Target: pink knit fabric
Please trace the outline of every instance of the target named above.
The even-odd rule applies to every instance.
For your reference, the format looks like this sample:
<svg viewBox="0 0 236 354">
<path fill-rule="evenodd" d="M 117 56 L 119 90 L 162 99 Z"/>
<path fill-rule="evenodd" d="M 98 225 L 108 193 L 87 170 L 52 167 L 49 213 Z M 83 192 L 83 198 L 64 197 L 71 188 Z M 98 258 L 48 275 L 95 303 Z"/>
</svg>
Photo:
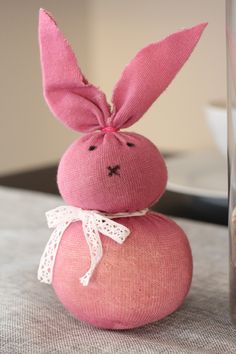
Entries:
<svg viewBox="0 0 236 354">
<path fill-rule="evenodd" d="M 176 33 L 159 42 L 150 45 L 140 51 L 125 69 L 115 86 L 112 97 L 113 108 L 108 104 L 104 93 L 85 79 L 77 63 L 73 51 L 49 14 L 41 9 L 39 21 L 39 37 L 45 99 L 55 116 L 67 126 L 75 130 L 88 133 L 71 145 L 61 159 L 58 171 L 58 185 L 62 196 L 68 204 L 87 210 L 96 210 L 108 213 L 131 212 L 147 208 L 160 198 L 166 188 L 167 172 L 163 158 L 158 150 L 149 140 L 138 134 L 118 131 L 122 128 L 129 127 L 139 119 L 169 84 L 188 58 L 196 45 L 206 24 L 202 24 Z M 122 245 L 100 234 L 104 253 L 91 278 L 88 286 L 83 286 L 80 282 L 80 278 L 89 269 L 91 259 L 80 221 L 73 223 L 66 230 L 59 245 L 53 276 L 53 286 L 58 297 L 67 309 L 76 317 L 101 328 L 124 329 L 137 327 L 162 318 L 177 309 L 183 301 L 190 286 L 192 274 L 192 260 L 191 251 L 185 234 L 174 222 L 160 214 L 148 212 L 145 216 L 123 218 L 115 220 L 128 227 L 131 233 Z"/>
<path fill-rule="evenodd" d="M 147 216 L 118 219 L 116 221 L 128 227 L 132 232 L 123 245 L 119 245 L 107 237 L 100 234 L 103 246 L 103 257 L 93 276 L 93 280 L 86 288 L 81 284 L 79 279 L 87 270 L 90 264 L 88 248 L 83 233 L 80 222 L 72 224 L 65 233 L 61 242 L 54 269 L 53 286 L 58 297 L 64 306 L 76 317 L 98 327 L 116 329 L 124 329 L 136 327 L 158 320 L 175 311 L 182 303 L 189 289 L 192 275 L 192 261 L 190 248 L 184 232 L 171 220 L 160 214 L 148 212 Z"/>
<path fill-rule="evenodd" d="M 93 209 L 112 213 L 141 210 L 153 204 L 163 193 L 165 189 L 167 178 L 167 170 L 163 159 L 157 148 L 147 139 L 138 134 L 121 132 L 117 133 L 109 133 L 99 132 L 95 133 L 87 134 L 72 144 L 61 159 L 58 171 L 58 185 L 60 192 L 67 204 L 79 207 L 85 209 Z M 117 174 L 109 175 L 110 169 L 114 166 L 119 166 Z M 90 146 L 94 146 L 94 150 L 90 151 Z M 130 147 L 126 144 L 132 144 Z"/>
<path fill-rule="evenodd" d="M 125 69 L 115 87 L 112 98 L 113 108 L 111 109 L 103 92 L 88 82 L 84 77 L 78 65 L 74 54 L 69 44 L 57 27 L 55 22 L 45 10 L 40 10 L 39 23 L 39 37 L 45 99 L 54 114 L 66 125 L 77 131 L 90 132 L 106 126 L 113 126 L 117 128 L 129 127 L 140 118 L 169 84 L 191 54 L 199 39 L 207 23 L 201 24 L 189 29 L 185 29 L 171 35 L 162 41 L 149 45 L 140 51 Z"/>
<path fill-rule="evenodd" d="M 113 117 L 112 123 L 115 127 L 122 128 L 129 127 L 139 120 L 151 105 L 167 87 L 184 64 L 189 57 L 197 43 L 203 31 L 207 24 L 203 23 L 189 29 L 185 29 L 175 33 L 160 41 L 149 45 L 141 50 L 129 64 L 125 68 L 120 79 L 115 86 L 112 99 L 115 109 L 115 113 Z"/>
<path fill-rule="evenodd" d="M 110 109 L 104 94 L 96 87 L 88 83 L 79 68 L 74 54 L 69 44 L 57 27 L 55 22 L 47 12 L 41 9 L 39 16 L 39 40 L 43 77 L 44 95 L 47 102 L 53 113 L 66 125 L 77 131 L 93 131 L 106 125 L 105 121 L 110 115 Z"/>
</svg>

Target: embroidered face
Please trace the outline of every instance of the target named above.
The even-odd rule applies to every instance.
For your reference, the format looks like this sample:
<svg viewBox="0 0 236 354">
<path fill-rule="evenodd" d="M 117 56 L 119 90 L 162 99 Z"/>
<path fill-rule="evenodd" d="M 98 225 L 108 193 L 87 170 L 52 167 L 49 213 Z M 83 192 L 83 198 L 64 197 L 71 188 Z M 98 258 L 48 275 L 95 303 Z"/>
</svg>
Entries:
<svg viewBox="0 0 236 354">
<path fill-rule="evenodd" d="M 109 212 L 132 211 L 148 207 L 161 196 L 165 188 L 167 176 L 165 164 L 157 148 L 147 139 L 137 134 L 120 132 L 120 129 L 129 127 L 139 120 L 160 94 L 164 91 L 188 58 L 196 45 L 206 24 L 202 24 L 173 34 L 161 41 L 149 45 L 140 51 L 135 57 L 125 68 L 113 91 L 112 98 L 112 108 L 107 102 L 105 94 L 99 89 L 88 82 L 83 75 L 78 65 L 74 54 L 67 41 L 59 30 L 53 18 L 43 10 L 40 10 L 39 25 L 39 36 L 41 60 L 43 75 L 44 96 L 53 114 L 67 126 L 73 129 L 87 134 L 72 144 L 63 156 L 59 166 L 58 175 L 58 183 L 61 194 L 67 203 L 86 209 L 95 209 Z"/>
<path fill-rule="evenodd" d="M 140 210 L 148 207 L 160 198 L 165 189 L 167 178 L 167 173 L 164 161 L 156 147 L 147 139 L 138 134 L 130 133 L 117 132 L 115 133 L 91 133 L 74 142 L 65 153 L 61 160 L 58 171 L 58 184 L 61 195 L 67 203 L 85 209 L 93 209 L 111 213 Z M 91 146 L 96 147 L 91 150 Z"/>
</svg>

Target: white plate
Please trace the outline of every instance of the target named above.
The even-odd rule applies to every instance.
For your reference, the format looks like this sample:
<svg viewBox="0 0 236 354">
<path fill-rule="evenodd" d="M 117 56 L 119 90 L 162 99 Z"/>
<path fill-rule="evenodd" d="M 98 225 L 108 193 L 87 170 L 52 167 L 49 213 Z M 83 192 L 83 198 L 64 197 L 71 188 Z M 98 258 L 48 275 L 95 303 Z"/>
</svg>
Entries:
<svg viewBox="0 0 236 354">
<path fill-rule="evenodd" d="M 169 177 L 168 179 L 167 190 L 204 198 L 223 199 L 223 200 L 227 199 L 227 159 L 222 156 L 217 150 L 205 150 L 202 151 L 180 154 L 175 157 L 167 158 L 166 161 Z"/>
</svg>

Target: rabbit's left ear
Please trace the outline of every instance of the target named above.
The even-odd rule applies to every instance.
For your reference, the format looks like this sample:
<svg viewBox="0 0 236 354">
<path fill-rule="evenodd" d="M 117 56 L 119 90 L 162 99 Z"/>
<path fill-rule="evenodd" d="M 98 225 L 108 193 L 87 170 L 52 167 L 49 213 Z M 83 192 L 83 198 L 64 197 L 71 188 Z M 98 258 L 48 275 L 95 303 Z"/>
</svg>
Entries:
<svg viewBox="0 0 236 354">
<path fill-rule="evenodd" d="M 106 126 L 106 120 L 110 115 L 110 108 L 106 100 L 105 94 L 100 90 L 88 82 L 83 75 L 79 67 L 74 53 L 67 40 L 57 26 L 53 18 L 45 10 L 41 9 L 39 15 L 39 38 L 41 62 L 43 77 L 44 96 L 50 108 L 56 117 L 67 126 L 77 131 L 87 132 L 96 130 Z"/>
<path fill-rule="evenodd" d="M 125 128 L 130 126 L 136 122 L 147 110 L 157 98 L 166 88 L 184 64 L 192 52 L 198 41 L 207 23 L 203 23 L 194 27 L 177 32 L 169 36 L 161 41 L 150 45 L 141 50 L 131 62 L 127 65 L 114 89 L 112 100 L 114 107 L 113 125 L 117 128 Z"/>
</svg>

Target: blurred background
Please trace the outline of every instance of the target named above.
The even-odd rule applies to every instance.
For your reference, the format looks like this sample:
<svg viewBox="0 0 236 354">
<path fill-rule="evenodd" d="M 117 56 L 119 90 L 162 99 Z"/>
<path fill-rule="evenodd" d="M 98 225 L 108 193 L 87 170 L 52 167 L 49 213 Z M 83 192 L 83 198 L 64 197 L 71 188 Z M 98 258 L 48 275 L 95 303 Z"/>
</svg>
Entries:
<svg viewBox="0 0 236 354">
<path fill-rule="evenodd" d="M 43 99 L 37 35 L 38 9 L 43 7 L 53 14 L 58 24 L 73 47 L 85 76 L 93 83 L 101 87 L 110 98 L 113 87 L 126 63 L 144 46 L 184 27 L 190 27 L 201 22 L 210 22 L 190 59 L 167 90 L 157 101 L 140 121 L 130 129 L 142 134 L 152 140 L 166 156 L 185 152 L 194 153 L 215 150 L 214 138 L 206 118 L 206 108 L 211 101 L 219 100 L 225 104 L 226 96 L 225 14 L 224 1 L 220 0 L 144 0 L 88 0 L 52 1 L 26 0 L 19 1 L 7 0 L 0 3 L 1 49 L 1 82 L 0 107 L 1 111 L 0 148 L 0 184 L 6 184 L 10 176 L 51 166 L 54 174 L 57 162 L 67 147 L 78 135 L 62 126 L 51 114 Z M 175 165 L 175 172 L 183 168 Z M 47 185 L 47 175 L 43 183 Z M 209 164 L 205 162 L 204 169 Z"/>
<path fill-rule="evenodd" d="M 208 20 L 209 25 L 192 56 L 165 93 L 157 101 L 141 121 L 131 128 L 145 135 L 157 144 L 160 149 L 167 151 L 195 150 L 208 147 L 214 144 L 204 116 L 204 108 L 208 102 L 217 99 L 224 100 L 226 96 L 225 70 L 225 57 L 224 2 L 220 0 L 164 0 L 118 0 L 112 0 L 28 1 L 17 1 L 10 0 L 1 2 L 0 21 L 1 31 L 1 86 L 0 173 L 2 174 L 51 163 L 58 160 L 66 147 L 77 135 L 67 129 L 55 120 L 49 111 L 43 99 L 37 35 L 38 9 L 42 7 L 53 13 L 61 29 L 69 40 L 88 79 L 103 89 L 110 96 L 114 85 L 125 65 L 137 51 L 150 42 L 155 41 L 181 28 L 190 26 Z"/>
</svg>

